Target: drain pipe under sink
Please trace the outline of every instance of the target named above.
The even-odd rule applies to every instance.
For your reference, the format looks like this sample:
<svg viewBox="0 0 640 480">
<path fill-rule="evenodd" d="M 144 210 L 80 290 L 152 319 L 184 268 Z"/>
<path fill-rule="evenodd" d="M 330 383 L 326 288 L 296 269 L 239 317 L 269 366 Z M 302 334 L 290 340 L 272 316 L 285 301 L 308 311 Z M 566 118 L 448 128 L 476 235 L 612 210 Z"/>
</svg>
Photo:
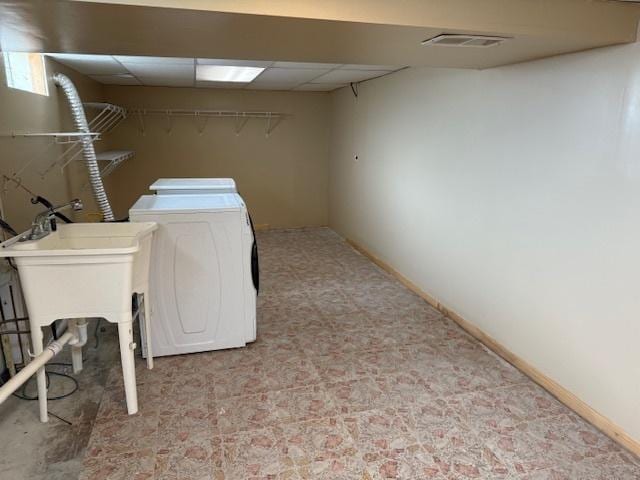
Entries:
<svg viewBox="0 0 640 480">
<path fill-rule="evenodd" d="M 61 351 L 65 344 L 79 340 L 70 329 L 66 331 L 58 340 L 54 341 L 47 346 L 41 354 L 33 358 L 29 364 L 28 364 L 0 388 L 0 405 L 12 394 L 26 382 L 33 375 L 51 359 Z"/>
<path fill-rule="evenodd" d="M 72 365 L 74 374 L 81 372 L 83 368 L 82 351 L 82 347 L 86 344 L 88 336 L 87 333 L 87 321 L 86 317 L 81 319 L 70 319 L 68 325 L 68 331 L 72 333 L 73 337 L 68 343 L 71 347 Z"/>
</svg>

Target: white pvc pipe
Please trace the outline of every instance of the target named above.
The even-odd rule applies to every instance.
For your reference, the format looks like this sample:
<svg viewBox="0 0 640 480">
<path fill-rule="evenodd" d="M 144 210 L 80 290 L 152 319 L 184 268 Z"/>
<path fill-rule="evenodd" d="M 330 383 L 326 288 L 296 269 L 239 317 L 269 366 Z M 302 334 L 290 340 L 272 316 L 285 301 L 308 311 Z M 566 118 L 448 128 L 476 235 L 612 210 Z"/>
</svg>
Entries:
<svg viewBox="0 0 640 480">
<path fill-rule="evenodd" d="M 41 354 L 33 358 L 30 363 L 23 368 L 23 369 L 0 388 L 0 404 L 2 404 L 6 399 L 26 382 L 33 375 L 51 359 L 58 354 L 67 343 L 75 337 L 72 333 L 68 331 L 62 335 L 59 339 L 49 344 Z"/>
<path fill-rule="evenodd" d="M 69 327 L 71 332 L 74 336 L 73 340 L 68 343 L 71 347 L 72 359 L 73 373 L 77 374 L 81 372 L 83 368 L 82 351 L 82 347 L 87 343 L 87 319 L 85 318 L 69 320 Z"/>
</svg>

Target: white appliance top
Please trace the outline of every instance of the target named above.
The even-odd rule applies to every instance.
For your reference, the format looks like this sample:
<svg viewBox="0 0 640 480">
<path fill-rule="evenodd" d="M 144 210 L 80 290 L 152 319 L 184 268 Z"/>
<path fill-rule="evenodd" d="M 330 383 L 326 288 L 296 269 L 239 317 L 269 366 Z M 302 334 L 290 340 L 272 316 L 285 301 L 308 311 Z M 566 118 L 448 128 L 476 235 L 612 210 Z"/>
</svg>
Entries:
<svg viewBox="0 0 640 480">
<path fill-rule="evenodd" d="M 130 209 L 130 214 L 182 213 L 203 212 L 236 211 L 243 210 L 245 206 L 240 196 L 236 194 L 210 194 L 196 195 L 190 194 L 182 195 L 175 194 L 171 195 L 145 195 L 140 197 Z"/>
<path fill-rule="evenodd" d="M 156 191 L 158 195 L 188 194 L 192 193 L 196 194 L 237 193 L 235 181 L 231 178 L 160 178 L 153 183 L 148 189 Z"/>
</svg>

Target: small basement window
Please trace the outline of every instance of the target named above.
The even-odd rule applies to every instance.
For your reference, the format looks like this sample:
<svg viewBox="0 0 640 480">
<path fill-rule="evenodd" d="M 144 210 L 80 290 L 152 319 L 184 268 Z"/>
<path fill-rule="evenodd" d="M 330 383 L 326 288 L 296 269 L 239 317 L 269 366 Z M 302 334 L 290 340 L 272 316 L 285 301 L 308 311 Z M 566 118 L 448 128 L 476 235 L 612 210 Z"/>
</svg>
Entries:
<svg viewBox="0 0 640 480">
<path fill-rule="evenodd" d="M 43 55 L 38 53 L 16 52 L 3 52 L 4 65 L 8 87 L 38 94 L 48 96 L 48 89 L 44 59 Z"/>
</svg>

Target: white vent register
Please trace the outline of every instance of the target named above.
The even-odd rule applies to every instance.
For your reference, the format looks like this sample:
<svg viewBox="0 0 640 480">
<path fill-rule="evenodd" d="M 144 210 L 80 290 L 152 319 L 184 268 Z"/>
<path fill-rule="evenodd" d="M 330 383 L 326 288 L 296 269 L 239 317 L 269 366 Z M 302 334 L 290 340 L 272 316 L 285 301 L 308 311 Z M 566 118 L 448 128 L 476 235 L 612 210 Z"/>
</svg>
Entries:
<svg viewBox="0 0 640 480">
<path fill-rule="evenodd" d="M 506 37 L 460 34 L 442 34 L 422 42 L 422 45 L 429 46 L 464 47 L 474 47 L 485 48 L 497 45 L 509 39 Z"/>
</svg>

